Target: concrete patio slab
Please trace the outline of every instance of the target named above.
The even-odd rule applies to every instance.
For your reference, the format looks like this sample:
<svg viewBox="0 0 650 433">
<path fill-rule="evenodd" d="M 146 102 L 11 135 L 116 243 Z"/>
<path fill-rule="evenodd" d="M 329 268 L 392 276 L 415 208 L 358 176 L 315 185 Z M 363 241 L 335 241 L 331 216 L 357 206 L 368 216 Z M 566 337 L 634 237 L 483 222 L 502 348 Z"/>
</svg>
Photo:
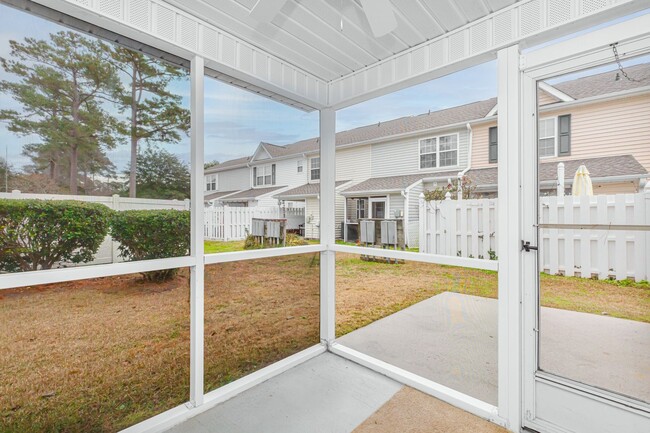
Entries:
<svg viewBox="0 0 650 433">
<path fill-rule="evenodd" d="M 491 404 L 497 405 L 497 300 L 446 292 L 421 302 L 342 337 L 337 341 L 346 346 L 462 392 Z M 541 366 L 547 371 L 650 402 L 650 328 L 650 324 L 591 314 L 542 307 L 541 318 Z"/>
<path fill-rule="evenodd" d="M 646 323 L 592 314 L 549 308 L 542 308 L 540 326 L 541 343 L 540 348 L 540 367 L 545 371 L 591 385 L 620 393 L 650 403 L 650 324 Z"/>
<path fill-rule="evenodd" d="M 325 353 L 261 384 L 171 429 L 169 433 L 320 433 L 348 433 L 352 431 L 398 392 L 402 385 L 375 372 L 332 354 Z"/>
<path fill-rule="evenodd" d="M 491 299 L 454 293 L 445 292 L 400 311 L 344 336 L 337 340 L 341 344 L 489 403 L 497 405 L 497 301 Z"/>
</svg>

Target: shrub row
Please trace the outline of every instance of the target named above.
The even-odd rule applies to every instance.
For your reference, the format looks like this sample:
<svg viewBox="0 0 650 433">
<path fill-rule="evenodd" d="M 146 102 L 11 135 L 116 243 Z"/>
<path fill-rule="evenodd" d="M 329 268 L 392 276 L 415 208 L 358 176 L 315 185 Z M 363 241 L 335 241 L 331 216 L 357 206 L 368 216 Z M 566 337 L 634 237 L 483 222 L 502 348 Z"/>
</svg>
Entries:
<svg viewBox="0 0 650 433">
<path fill-rule="evenodd" d="M 0 199 L 0 272 L 10 272 L 49 269 L 61 262 L 84 263 L 91 262 L 108 233 L 119 243 L 119 255 L 126 260 L 143 260 L 188 255 L 190 242 L 190 211 L 164 210 L 134 210 L 115 212 L 102 204 L 77 201 L 33 200 Z M 145 278 L 152 280 L 164 280 L 174 275 L 175 271 L 158 271 L 145 274 Z"/>
</svg>

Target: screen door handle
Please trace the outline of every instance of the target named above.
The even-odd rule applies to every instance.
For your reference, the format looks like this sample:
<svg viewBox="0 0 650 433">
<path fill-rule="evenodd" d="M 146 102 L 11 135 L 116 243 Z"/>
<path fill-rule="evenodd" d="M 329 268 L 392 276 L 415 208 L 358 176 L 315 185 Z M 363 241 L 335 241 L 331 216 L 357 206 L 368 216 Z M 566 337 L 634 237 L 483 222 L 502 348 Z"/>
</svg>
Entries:
<svg viewBox="0 0 650 433">
<path fill-rule="evenodd" d="M 523 241 L 523 240 L 521 241 L 522 245 L 522 250 L 524 251 L 529 252 L 532 250 L 538 251 L 538 247 L 536 246 L 531 245 L 529 241 Z"/>
</svg>

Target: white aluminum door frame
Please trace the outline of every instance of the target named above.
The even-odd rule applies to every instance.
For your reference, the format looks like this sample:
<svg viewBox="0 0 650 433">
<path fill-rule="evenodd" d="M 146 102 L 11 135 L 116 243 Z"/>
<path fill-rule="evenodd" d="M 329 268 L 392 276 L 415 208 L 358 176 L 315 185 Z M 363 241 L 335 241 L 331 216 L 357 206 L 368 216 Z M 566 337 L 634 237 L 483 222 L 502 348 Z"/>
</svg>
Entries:
<svg viewBox="0 0 650 433">
<path fill-rule="evenodd" d="M 572 432 L 609 433 L 640 431 L 650 431 L 650 411 L 647 405 L 595 387 L 538 371 L 539 347 L 539 276 L 536 252 L 521 253 L 520 267 L 522 271 L 523 305 L 523 353 L 522 378 L 523 388 L 522 425 L 541 432 L 564 433 Z M 650 53 L 650 14 L 622 22 L 521 56 L 522 138 L 521 172 L 522 238 L 538 246 L 537 217 L 538 186 L 537 177 L 537 83 L 541 80 L 564 74 L 612 63 L 614 60 L 610 43 L 617 43 L 621 60 Z"/>
<path fill-rule="evenodd" d="M 372 206 L 373 203 L 377 203 L 382 202 L 384 203 L 384 219 L 387 219 L 389 214 L 390 214 L 389 209 L 389 200 L 388 196 L 384 196 L 386 197 L 370 197 L 369 200 L 369 204 L 368 208 L 369 212 L 369 217 L 372 218 L 376 218 L 373 211 Z"/>
</svg>

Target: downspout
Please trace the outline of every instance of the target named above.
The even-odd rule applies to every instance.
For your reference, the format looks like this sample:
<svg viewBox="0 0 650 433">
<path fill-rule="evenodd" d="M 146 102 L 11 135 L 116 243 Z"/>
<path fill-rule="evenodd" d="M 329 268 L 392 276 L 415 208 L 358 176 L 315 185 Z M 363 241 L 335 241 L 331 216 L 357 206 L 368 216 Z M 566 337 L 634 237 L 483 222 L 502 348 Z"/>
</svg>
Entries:
<svg viewBox="0 0 650 433">
<path fill-rule="evenodd" d="M 463 176 L 471 169 L 472 155 L 473 133 L 472 127 L 469 122 L 465 125 L 469 134 L 468 143 L 468 150 L 467 165 L 465 169 L 458 173 L 458 185 L 461 186 Z M 457 193 L 459 198 L 457 199 L 462 200 L 462 188 L 459 188 Z"/>
<path fill-rule="evenodd" d="M 409 198 L 411 189 L 418 185 L 423 183 L 423 179 L 421 179 L 406 188 L 405 190 L 401 191 L 401 195 L 404 197 L 404 216 L 403 218 L 404 222 L 405 244 L 410 246 L 410 239 L 408 226 L 409 222 Z"/>
<path fill-rule="evenodd" d="M 409 191 L 408 186 L 406 190 L 401 191 L 401 195 L 403 196 L 404 200 L 403 223 L 403 227 L 405 238 L 405 244 L 409 246 L 409 240 L 408 219 L 409 197 Z"/>
</svg>

